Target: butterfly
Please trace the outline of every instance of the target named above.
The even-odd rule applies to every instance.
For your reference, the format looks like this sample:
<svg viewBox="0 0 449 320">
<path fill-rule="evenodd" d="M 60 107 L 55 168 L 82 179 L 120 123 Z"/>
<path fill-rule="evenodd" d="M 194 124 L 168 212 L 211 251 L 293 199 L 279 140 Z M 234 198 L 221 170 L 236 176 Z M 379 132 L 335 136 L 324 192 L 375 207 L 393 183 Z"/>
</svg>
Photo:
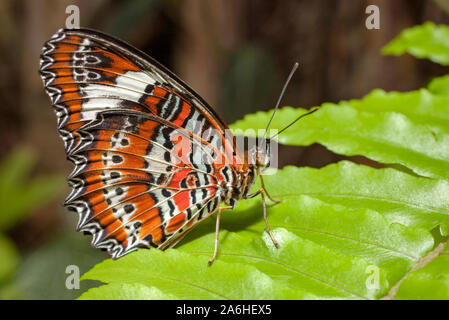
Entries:
<svg viewBox="0 0 449 320">
<path fill-rule="evenodd" d="M 234 208 L 239 200 L 261 195 L 265 222 L 273 243 L 278 246 L 267 221 L 266 197 L 275 202 L 267 192 L 263 180 L 262 170 L 269 165 L 269 143 L 241 152 L 227 125 L 199 95 L 175 75 L 151 57 L 128 44 L 103 33 L 87 29 L 61 29 L 44 44 L 41 55 L 39 71 L 57 117 L 57 130 L 63 141 L 67 157 L 75 166 L 67 180 L 72 189 L 64 204 L 70 210 L 79 214 L 77 230 L 92 235 L 92 246 L 106 251 L 115 259 L 140 248 L 156 247 L 162 250 L 173 247 L 188 232 L 201 221 L 217 211 L 214 254 L 208 263 L 214 262 L 217 252 L 221 211 Z M 260 176 L 261 188 L 251 193 L 251 188 Z"/>
</svg>

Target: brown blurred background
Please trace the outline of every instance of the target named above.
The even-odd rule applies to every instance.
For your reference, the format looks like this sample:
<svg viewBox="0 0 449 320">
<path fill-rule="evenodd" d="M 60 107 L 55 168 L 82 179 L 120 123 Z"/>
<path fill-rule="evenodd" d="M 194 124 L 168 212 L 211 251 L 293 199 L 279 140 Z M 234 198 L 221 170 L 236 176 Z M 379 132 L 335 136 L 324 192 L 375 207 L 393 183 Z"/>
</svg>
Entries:
<svg viewBox="0 0 449 320">
<path fill-rule="evenodd" d="M 81 26 L 100 30 L 125 40 L 160 61 L 184 80 L 201 95 L 230 123 L 251 112 L 272 108 L 290 69 L 295 61 L 300 61 L 300 66 L 287 91 L 282 104 L 306 108 L 323 103 L 362 97 L 374 88 L 403 91 L 416 89 L 426 83 L 431 77 L 447 73 L 445 68 L 407 56 L 399 58 L 382 56 L 379 50 L 403 29 L 429 20 L 438 23 L 449 23 L 449 0 L 317 0 L 313 1 L 297 0 L 270 1 L 252 0 L 132 0 L 125 1 L 97 0 L 62 1 L 58 0 L 1 0 L 0 8 L 0 159 L 7 157 L 17 146 L 24 146 L 36 155 L 37 163 L 31 175 L 58 173 L 65 177 L 71 170 L 71 164 L 66 161 L 62 143 L 56 132 L 56 120 L 38 74 L 39 56 L 42 45 L 57 29 L 64 27 L 67 16 L 64 9 L 71 4 L 79 5 Z M 69 188 L 62 184 L 53 201 L 33 210 L 29 216 L 8 230 L 7 234 L 18 247 L 24 259 L 15 277 L 20 279 L 16 295 L 20 298 L 53 298 L 57 296 L 42 291 L 32 278 L 40 275 L 28 276 L 28 280 L 20 280 L 35 269 L 45 269 L 50 265 L 39 265 L 39 261 L 51 259 L 53 249 L 63 253 L 77 248 L 78 238 L 66 240 L 65 232 L 74 233 L 75 219 L 62 208 L 61 204 Z M 318 167 L 341 158 L 317 145 L 305 148 L 281 148 L 281 164 L 308 165 Z M 365 26 L 365 7 L 375 3 L 380 9 L 380 30 L 367 30 Z M 100 253 L 91 254 L 88 238 L 82 238 L 79 251 L 84 255 L 87 265 L 105 257 Z M 59 293 L 59 297 L 71 298 L 71 294 Z M 72 261 L 69 256 L 65 256 L 64 263 Z"/>
</svg>

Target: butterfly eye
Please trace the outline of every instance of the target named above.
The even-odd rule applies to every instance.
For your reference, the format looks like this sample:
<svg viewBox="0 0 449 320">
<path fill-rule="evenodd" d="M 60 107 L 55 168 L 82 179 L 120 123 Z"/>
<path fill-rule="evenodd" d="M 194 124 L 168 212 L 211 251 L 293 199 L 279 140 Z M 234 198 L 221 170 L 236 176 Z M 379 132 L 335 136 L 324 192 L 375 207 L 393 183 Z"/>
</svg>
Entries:
<svg viewBox="0 0 449 320">
<path fill-rule="evenodd" d="M 259 167 L 265 166 L 266 157 L 264 153 L 258 152 L 256 156 L 256 165 Z"/>
</svg>

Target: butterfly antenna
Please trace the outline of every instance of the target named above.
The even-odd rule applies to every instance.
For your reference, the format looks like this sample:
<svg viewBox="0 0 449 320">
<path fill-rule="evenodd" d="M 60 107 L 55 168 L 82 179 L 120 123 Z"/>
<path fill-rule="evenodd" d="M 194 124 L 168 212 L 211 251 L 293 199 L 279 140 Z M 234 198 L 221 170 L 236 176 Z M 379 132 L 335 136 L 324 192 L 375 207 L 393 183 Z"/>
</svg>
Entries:
<svg viewBox="0 0 449 320">
<path fill-rule="evenodd" d="M 284 85 L 273 112 L 265 130 L 265 132 L 263 138 L 264 139 L 265 139 L 268 129 L 275 114 L 280 104 L 281 100 L 290 81 L 293 75 L 299 66 L 299 63 L 297 62 L 296 61 Z"/>
<path fill-rule="evenodd" d="M 310 110 L 310 111 L 303 114 L 298 117 L 293 121 L 281 130 L 274 135 L 269 138 L 269 140 L 270 140 L 277 136 L 284 131 L 294 124 L 302 118 L 315 112 L 319 110 L 319 107 L 315 107 Z"/>
</svg>

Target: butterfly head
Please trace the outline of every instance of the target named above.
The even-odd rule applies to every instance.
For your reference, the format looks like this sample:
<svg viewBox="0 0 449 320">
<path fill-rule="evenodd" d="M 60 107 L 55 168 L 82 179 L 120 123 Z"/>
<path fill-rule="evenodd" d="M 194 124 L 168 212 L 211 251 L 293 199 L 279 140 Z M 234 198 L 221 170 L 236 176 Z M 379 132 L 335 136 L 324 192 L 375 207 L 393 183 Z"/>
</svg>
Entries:
<svg viewBox="0 0 449 320">
<path fill-rule="evenodd" d="M 256 169 L 260 169 L 262 170 L 270 165 L 270 144 L 267 142 L 265 142 L 261 145 L 255 145 L 250 148 L 248 152 L 248 159 L 250 164 L 255 165 Z"/>
</svg>

